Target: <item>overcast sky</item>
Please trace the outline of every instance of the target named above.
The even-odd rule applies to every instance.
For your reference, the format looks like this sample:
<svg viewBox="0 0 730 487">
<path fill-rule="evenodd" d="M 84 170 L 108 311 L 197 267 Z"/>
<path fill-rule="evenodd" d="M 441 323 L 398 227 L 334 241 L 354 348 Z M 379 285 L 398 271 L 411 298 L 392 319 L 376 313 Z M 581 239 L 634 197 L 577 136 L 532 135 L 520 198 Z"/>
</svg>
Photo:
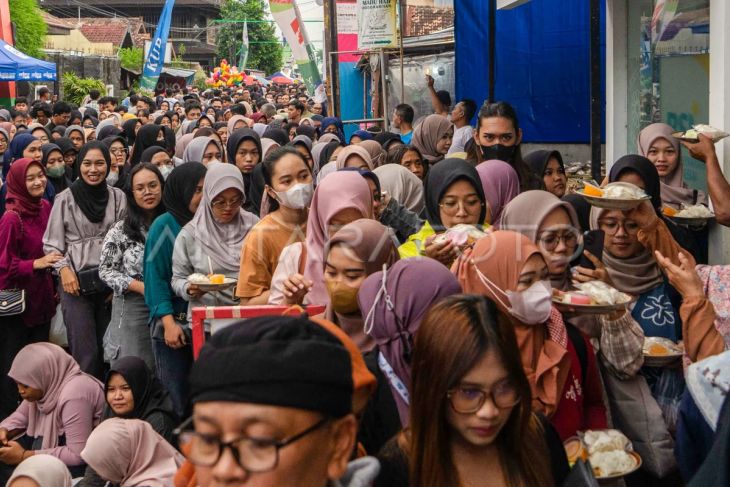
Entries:
<svg viewBox="0 0 730 487">
<path fill-rule="evenodd" d="M 323 41 L 323 7 L 317 4 L 315 0 L 295 0 L 299 8 L 306 27 L 309 38 L 313 45 L 318 49 L 323 49 L 322 39 Z M 277 33 L 281 38 L 281 33 L 277 25 Z M 306 21 L 315 20 L 319 22 L 308 22 Z"/>
</svg>

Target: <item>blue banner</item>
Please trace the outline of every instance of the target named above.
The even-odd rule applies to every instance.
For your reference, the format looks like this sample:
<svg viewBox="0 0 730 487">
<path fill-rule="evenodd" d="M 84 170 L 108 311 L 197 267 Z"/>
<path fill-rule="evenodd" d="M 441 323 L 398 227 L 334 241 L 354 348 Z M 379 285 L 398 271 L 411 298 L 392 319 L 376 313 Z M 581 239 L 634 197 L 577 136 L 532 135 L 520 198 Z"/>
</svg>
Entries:
<svg viewBox="0 0 730 487">
<path fill-rule="evenodd" d="M 175 0 L 166 0 L 164 7 L 160 16 L 160 20 L 153 37 L 150 46 L 144 65 L 142 79 L 140 85 L 142 89 L 154 90 L 164 64 L 165 54 L 169 32 L 172 12 Z"/>
</svg>

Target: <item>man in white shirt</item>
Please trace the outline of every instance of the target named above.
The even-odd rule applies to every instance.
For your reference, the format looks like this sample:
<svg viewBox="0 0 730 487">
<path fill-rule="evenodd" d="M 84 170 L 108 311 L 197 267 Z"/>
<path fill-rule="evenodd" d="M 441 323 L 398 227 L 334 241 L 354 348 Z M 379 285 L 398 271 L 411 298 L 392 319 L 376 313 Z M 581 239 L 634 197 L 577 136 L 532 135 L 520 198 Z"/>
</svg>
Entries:
<svg viewBox="0 0 730 487">
<path fill-rule="evenodd" d="M 454 135 L 452 140 L 452 144 L 447 154 L 451 154 L 459 152 L 464 152 L 466 143 L 473 137 L 473 128 L 470 122 L 476 112 L 476 103 L 470 99 L 463 99 L 453 109 L 450 116 L 451 121 L 454 125 Z"/>
</svg>

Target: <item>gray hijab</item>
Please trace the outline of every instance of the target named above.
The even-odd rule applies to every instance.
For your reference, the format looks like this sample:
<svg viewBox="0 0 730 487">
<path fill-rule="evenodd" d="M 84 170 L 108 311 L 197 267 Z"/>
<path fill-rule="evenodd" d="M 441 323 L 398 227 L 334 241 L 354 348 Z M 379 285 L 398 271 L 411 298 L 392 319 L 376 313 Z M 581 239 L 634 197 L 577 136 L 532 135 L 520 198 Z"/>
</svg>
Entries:
<svg viewBox="0 0 730 487">
<path fill-rule="evenodd" d="M 215 143 L 220 148 L 216 139 L 209 137 L 196 137 L 190 142 L 185 149 L 183 155 L 183 162 L 202 162 L 203 155 L 211 142 Z M 223 152 L 221 148 L 221 153 Z"/>
<path fill-rule="evenodd" d="M 72 125 L 67 127 L 64 133 L 64 137 L 70 138 L 71 133 L 75 131 L 79 132 L 81 135 L 84 142 L 85 143 L 86 143 L 86 139 L 85 134 L 83 127 L 82 127 L 78 125 Z"/>
<path fill-rule="evenodd" d="M 223 163 L 213 163 L 208 166 L 204 183 L 202 200 L 192 220 L 184 227 L 198 243 L 200 247 L 215 264 L 217 268 L 230 272 L 237 272 L 240 267 L 240 255 L 242 243 L 249 231 L 260 220 L 255 215 L 240 208 L 237 216 L 228 224 L 221 224 L 216 221 L 211 206 L 213 200 L 225 190 L 233 188 L 239 190 L 245 200 L 245 192 L 243 179 L 240 171 L 235 165 Z"/>
</svg>

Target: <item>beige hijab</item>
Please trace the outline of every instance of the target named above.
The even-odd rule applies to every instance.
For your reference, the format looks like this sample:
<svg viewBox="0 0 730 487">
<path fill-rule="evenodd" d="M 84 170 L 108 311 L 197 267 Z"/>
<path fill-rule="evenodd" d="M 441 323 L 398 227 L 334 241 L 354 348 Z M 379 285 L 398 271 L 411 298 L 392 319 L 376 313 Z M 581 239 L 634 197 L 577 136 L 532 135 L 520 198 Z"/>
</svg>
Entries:
<svg viewBox="0 0 730 487">
<path fill-rule="evenodd" d="M 424 205 L 424 188 L 421 180 L 405 167 L 398 164 L 386 164 L 386 165 L 378 167 L 373 171 L 378 177 L 383 192 L 387 192 L 390 196 L 414 213 L 419 214 L 423 211 Z"/>
<path fill-rule="evenodd" d="M 452 127 L 452 123 L 444 116 L 437 114 L 433 114 L 426 117 L 414 130 L 412 144 L 418 148 L 424 158 L 431 164 L 437 163 L 445 157 L 437 152 L 436 147 L 442 136 Z"/>
<path fill-rule="evenodd" d="M 136 419 L 111 418 L 104 421 L 91 433 L 81 454 L 84 461 L 103 479 L 123 487 L 174 487 L 173 477 L 185 458 L 153 429 L 149 423 Z"/>
</svg>

